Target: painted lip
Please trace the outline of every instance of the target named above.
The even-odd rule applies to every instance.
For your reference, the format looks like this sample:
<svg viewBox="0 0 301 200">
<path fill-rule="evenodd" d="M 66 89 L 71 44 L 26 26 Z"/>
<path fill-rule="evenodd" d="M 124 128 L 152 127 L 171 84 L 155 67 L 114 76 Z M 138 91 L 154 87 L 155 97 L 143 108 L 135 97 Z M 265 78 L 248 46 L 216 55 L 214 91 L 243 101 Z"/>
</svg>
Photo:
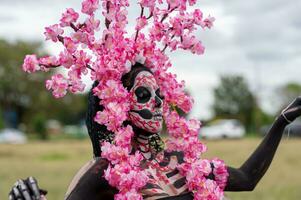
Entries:
<svg viewBox="0 0 301 200">
<path fill-rule="evenodd" d="M 161 111 L 155 111 L 153 115 L 153 117 L 162 117 L 163 116 Z"/>
<path fill-rule="evenodd" d="M 153 119 L 156 121 L 162 121 L 163 120 L 163 116 L 161 111 L 155 111 L 153 115 Z"/>
</svg>

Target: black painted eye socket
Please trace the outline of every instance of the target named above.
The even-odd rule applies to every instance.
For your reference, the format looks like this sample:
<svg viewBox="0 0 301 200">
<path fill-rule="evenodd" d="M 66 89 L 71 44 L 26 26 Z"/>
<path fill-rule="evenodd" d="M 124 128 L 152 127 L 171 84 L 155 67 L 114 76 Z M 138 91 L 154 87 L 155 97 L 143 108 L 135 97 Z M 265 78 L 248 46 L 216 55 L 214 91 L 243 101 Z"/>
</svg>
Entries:
<svg viewBox="0 0 301 200">
<path fill-rule="evenodd" d="M 161 94 L 160 89 L 160 88 L 155 91 L 157 92 L 155 92 L 158 97 L 163 100 L 164 98 L 165 97 Z"/>
<path fill-rule="evenodd" d="M 139 87 L 135 90 L 135 94 L 137 97 L 138 104 L 139 103 L 145 103 L 149 101 L 151 97 L 151 93 L 150 92 L 146 87 L 141 86 Z"/>
</svg>

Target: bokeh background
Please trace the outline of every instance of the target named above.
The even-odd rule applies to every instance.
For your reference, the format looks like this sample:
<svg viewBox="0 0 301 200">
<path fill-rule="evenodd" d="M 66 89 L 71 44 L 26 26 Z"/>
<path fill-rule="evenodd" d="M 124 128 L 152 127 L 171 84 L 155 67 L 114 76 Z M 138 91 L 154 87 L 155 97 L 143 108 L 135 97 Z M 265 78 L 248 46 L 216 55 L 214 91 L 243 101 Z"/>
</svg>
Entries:
<svg viewBox="0 0 301 200">
<path fill-rule="evenodd" d="M 204 127 L 213 127 L 222 119 L 235 119 L 243 128 L 244 134 L 237 139 L 222 139 L 227 136 L 222 134 L 218 140 L 203 140 L 210 147 L 206 157 L 217 156 L 225 160 L 230 165 L 238 167 L 256 147 L 275 118 L 288 103 L 301 94 L 301 50 L 300 46 L 301 36 L 301 2 L 289 0 L 257 0 L 249 1 L 227 0 L 199 0 L 196 6 L 203 10 L 205 16 L 210 15 L 217 19 L 212 30 L 201 31 L 198 36 L 206 47 L 206 52 L 202 57 L 181 51 L 173 52 L 170 56 L 179 80 L 186 80 L 187 90 L 195 99 L 195 107 L 188 117 L 196 117 L 203 122 Z M 58 22 L 65 8 L 72 7 L 79 11 L 82 0 L 0 0 L 0 199 L 7 199 L 7 194 L 14 182 L 18 179 L 33 175 L 39 180 L 41 186 L 49 191 L 49 200 L 62 199 L 70 181 L 78 169 L 92 157 L 92 149 L 88 139 L 84 123 L 87 101 L 87 90 L 84 94 L 68 95 L 58 101 L 45 89 L 45 80 L 49 79 L 51 74 L 40 73 L 29 75 L 22 72 L 21 67 L 25 55 L 35 53 L 39 55 L 57 55 L 61 47 L 43 40 L 44 27 Z M 285 132 L 281 145 L 269 171 L 253 192 L 239 193 L 226 193 L 230 199 L 301 199 L 301 172 L 300 149 L 301 123 L 297 119 Z M 133 22 L 139 11 L 136 1 L 130 0 L 129 21 Z M 130 22 L 128 30 L 134 30 L 134 24 Z M 86 85 L 92 85 L 88 80 Z"/>
</svg>

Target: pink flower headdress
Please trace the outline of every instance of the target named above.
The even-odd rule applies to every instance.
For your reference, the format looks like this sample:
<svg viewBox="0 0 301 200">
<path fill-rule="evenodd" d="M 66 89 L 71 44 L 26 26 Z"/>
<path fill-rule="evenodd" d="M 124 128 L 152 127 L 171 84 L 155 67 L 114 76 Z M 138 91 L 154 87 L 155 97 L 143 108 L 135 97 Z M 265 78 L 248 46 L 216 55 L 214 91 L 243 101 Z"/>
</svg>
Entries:
<svg viewBox="0 0 301 200">
<path fill-rule="evenodd" d="M 167 142 L 167 150 L 183 151 L 185 163 L 177 166 L 181 173 L 186 176 L 187 184 L 195 199 L 222 199 L 228 174 L 224 163 L 217 159 L 211 160 L 201 159 L 201 154 L 206 151 L 206 147 L 198 139 L 200 124 L 198 120 L 187 120 L 179 116 L 175 110 L 175 106 L 187 113 L 192 109 L 193 99 L 184 93 L 184 82 L 178 82 L 175 75 L 167 71 L 172 65 L 165 52 L 168 48 L 171 52 L 180 49 L 189 50 L 194 54 L 204 54 L 204 47 L 194 34 L 199 29 L 211 28 L 214 18 L 210 17 L 204 18 L 202 12 L 198 9 L 189 12 L 187 8 L 195 4 L 197 0 L 138 0 L 138 4 L 141 8 L 140 15 L 136 18 L 135 34 L 128 35 L 126 27 L 128 23 L 127 16 L 128 0 L 83 0 L 81 11 L 84 15 L 84 20 L 79 20 L 79 13 L 70 7 L 63 13 L 59 24 L 55 24 L 45 28 L 46 39 L 63 44 L 63 50 L 56 56 L 50 56 L 39 58 L 34 55 L 26 55 L 22 69 L 29 73 L 37 71 L 47 71 L 53 68 L 63 67 L 68 71 L 67 75 L 56 73 L 51 79 L 46 81 L 46 88 L 51 91 L 56 98 L 63 97 L 68 91 L 74 93 L 84 91 L 85 85 L 81 79 L 85 75 L 90 75 L 91 80 L 98 81 L 99 85 L 93 89 L 94 95 L 101 99 L 100 103 L 105 109 L 96 114 L 95 121 L 106 126 L 108 130 L 115 133 L 114 142 L 104 142 L 101 147 L 102 157 L 108 159 L 110 164 L 105 173 L 105 177 L 111 186 L 116 187 L 119 191 L 114 199 L 143 199 L 139 191 L 148 181 L 147 173 L 140 168 L 140 162 L 144 159 L 138 151 L 130 155 L 131 145 L 131 140 L 134 134 L 131 125 L 123 126 L 123 122 L 128 118 L 129 104 L 128 91 L 122 86 L 121 76 L 130 71 L 131 67 L 137 62 L 142 63 L 152 71 L 165 97 L 164 110 L 164 116 L 170 136 Z M 104 19 L 103 24 L 95 15 L 101 6 Z M 213 171 L 214 180 L 206 179 Z"/>
</svg>

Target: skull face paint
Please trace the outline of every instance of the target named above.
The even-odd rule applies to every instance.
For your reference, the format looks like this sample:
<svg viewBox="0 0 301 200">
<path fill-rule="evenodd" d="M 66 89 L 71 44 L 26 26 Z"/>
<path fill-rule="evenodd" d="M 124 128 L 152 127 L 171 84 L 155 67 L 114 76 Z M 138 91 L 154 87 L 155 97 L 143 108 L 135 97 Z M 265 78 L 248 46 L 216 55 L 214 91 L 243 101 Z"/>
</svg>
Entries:
<svg viewBox="0 0 301 200">
<path fill-rule="evenodd" d="M 163 98 L 160 93 L 160 89 L 154 77 L 150 72 L 146 71 L 141 71 L 143 72 L 138 73 L 135 79 L 134 84 L 130 92 L 130 109 L 129 118 L 133 125 L 146 131 L 152 133 L 159 133 L 162 129 L 163 118 L 162 114 L 163 110 Z"/>
</svg>

